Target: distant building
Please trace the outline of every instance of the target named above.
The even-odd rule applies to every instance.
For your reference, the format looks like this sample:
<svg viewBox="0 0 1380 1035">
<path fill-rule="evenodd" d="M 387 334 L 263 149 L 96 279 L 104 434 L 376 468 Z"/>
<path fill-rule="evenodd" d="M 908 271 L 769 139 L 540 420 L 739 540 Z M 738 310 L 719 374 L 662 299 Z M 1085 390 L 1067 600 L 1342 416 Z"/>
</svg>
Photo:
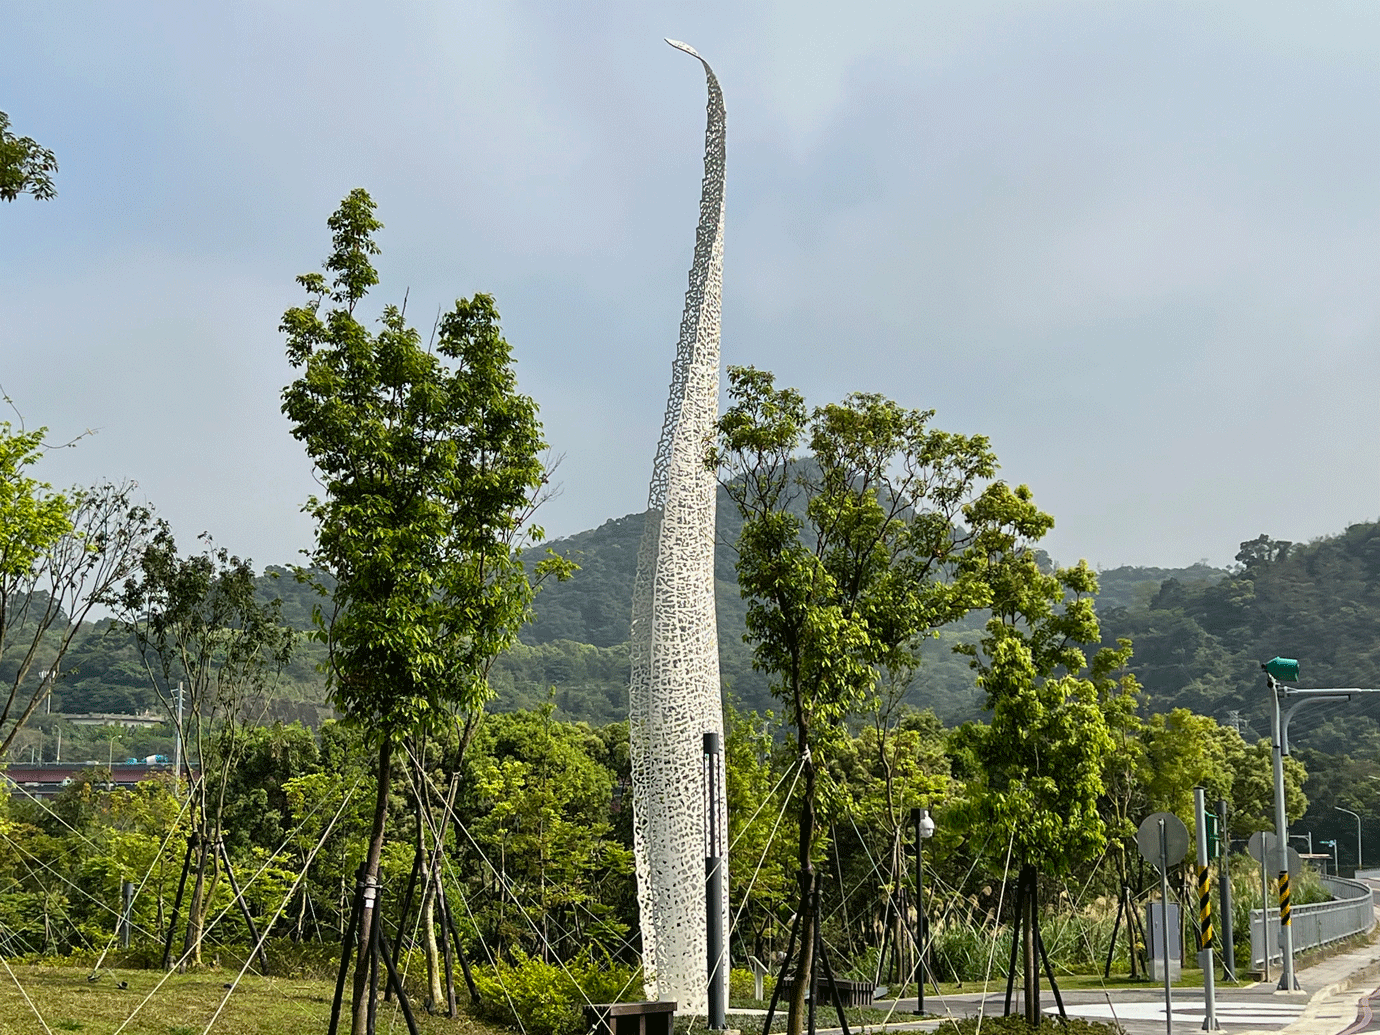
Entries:
<svg viewBox="0 0 1380 1035">
<path fill-rule="evenodd" d="M 118 726 L 128 728 L 149 728 L 161 725 L 169 721 L 166 717 L 153 712 L 146 712 L 137 715 L 116 713 L 98 713 L 60 714 L 61 718 L 77 726 Z"/>
<path fill-rule="evenodd" d="M 70 763 L 10 763 L 0 774 L 8 791 L 19 796 L 50 797 L 57 795 L 66 787 L 79 780 L 88 769 L 105 768 L 105 764 L 93 761 Z M 107 789 L 132 789 L 140 782 L 160 776 L 172 776 L 174 769 L 168 762 L 119 762 L 109 765 L 111 779 Z M 196 770 L 196 765 L 186 765 L 184 770 Z"/>
</svg>

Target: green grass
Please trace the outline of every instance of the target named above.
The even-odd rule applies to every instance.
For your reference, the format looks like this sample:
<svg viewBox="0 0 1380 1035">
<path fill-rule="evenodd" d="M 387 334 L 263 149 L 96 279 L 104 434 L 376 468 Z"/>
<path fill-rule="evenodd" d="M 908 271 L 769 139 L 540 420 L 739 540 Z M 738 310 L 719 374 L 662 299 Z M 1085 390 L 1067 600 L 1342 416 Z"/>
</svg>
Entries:
<svg viewBox="0 0 1380 1035">
<path fill-rule="evenodd" d="M 164 975 L 160 971 L 138 970 L 105 971 L 96 983 L 87 982 L 88 971 L 73 967 L 14 965 L 13 974 L 34 1006 L 30 1008 L 10 974 L 0 973 L 0 1035 L 41 1035 L 43 1028 L 34 1012 L 35 1008 L 52 1031 L 114 1032 L 129 1016 L 135 1015 L 123 1032 L 138 1035 L 201 1035 L 224 998 L 230 996 L 211 1031 L 232 1035 L 320 1035 L 327 1030 L 334 987 L 331 981 L 246 977 L 231 994 L 224 986 L 234 980 L 234 972 L 212 970 L 169 976 L 148 1003 L 134 1013 Z M 413 1005 L 421 1032 L 454 1035 L 495 1035 L 499 1030 L 462 1014 L 457 1020 L 428 1016 L 417 1000 Z M 406 1033 L 405 1022 L 395 1003 L 379 1003 L 378 1031 Z M 343 1030 L 348 1031 L 348 1016 L 343 1019 Z"/>
</svg>

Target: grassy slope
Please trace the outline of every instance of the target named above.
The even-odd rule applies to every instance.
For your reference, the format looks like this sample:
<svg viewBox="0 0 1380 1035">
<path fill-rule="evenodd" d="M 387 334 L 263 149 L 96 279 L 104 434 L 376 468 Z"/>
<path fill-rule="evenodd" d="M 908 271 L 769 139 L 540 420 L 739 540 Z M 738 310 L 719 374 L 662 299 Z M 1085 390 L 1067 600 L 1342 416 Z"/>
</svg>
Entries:
<svg viewBox="0 0 1380 1035">
<path fill-rule="evenodd" d="M 328 1028 L 334 983 L 321 980 L 245 977 L 231 994 L 224 986 L 235 979 L 232 971 L 214 970 L 172 975 L 148 998 L 164 974 L 150 970 L 103 971 L 99 982 L 89 983 L 85 968 L 18 965 L 12 971 L 32 1004 L 32 1009 L 8 973 L 0 976 L 0 1032 L 15 1035 L 44 1032 L 34 1009 L 52 1031 L 114 1032 L 131 1014 L 135 1015 L 123 1032 L 157 1035 L 201 1035 L 223 1000 L 227 1002 L 211 1031 L 237 1035 L 319 1035 Z M 493 1035 L 500 1030 L 463 1015 L 457 1020 L 428 1016 L 417 999 L 413 1004 L 420 1031 L 456 1035 Z M 379 1031 L 406 1031 L 404 1019 L 395 1004 L 379 1004 L 378 1019 Z M 116 987 L 121 980 L 129 984 L 125 990 Z M 134 1012 L 147 997 L 147 1005 Z"/>
</svg>

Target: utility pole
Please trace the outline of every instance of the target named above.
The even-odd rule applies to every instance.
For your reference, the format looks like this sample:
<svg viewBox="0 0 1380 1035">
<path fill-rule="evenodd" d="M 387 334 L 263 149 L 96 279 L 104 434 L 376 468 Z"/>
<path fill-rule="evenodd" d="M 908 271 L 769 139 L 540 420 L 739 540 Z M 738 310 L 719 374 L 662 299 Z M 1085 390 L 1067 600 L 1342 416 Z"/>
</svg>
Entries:
<svg viewBox="0 0 1380 1035">
<path fill-rule="evenodd" d="M 176 695 L 176 735 L 174 769 L 176 782 L 180 782 L 182 774 L 182 745 L 183 699 L 183 683 L 178 681 Z"/>
</svg>

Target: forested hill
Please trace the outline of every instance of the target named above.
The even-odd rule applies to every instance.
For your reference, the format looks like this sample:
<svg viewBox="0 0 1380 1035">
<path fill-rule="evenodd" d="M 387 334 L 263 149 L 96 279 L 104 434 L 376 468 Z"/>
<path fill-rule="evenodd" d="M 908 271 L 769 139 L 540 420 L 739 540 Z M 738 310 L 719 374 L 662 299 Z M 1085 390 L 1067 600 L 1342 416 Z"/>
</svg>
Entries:
<svg viewBox="0 0 1380 1035">
<path fill-rule="evenodd" d="M 1366 523 L 1307 544 L 1290 544 L 1262 536 L 1243 544 L 1238 563 L 1230 572 L 1201 565 L 1183 569 L 1124 567 L 1100 572 L 1099 614 L 1107 643 L 1126 636 L 1134 641 L 1133 669 L 1146 689 L 1143 710 L 1160 712 L 1183 706 L 1260 735 L 1268 732 L 1268 702 L 1259 663 L 1277 654 L 1300 659 L 1304 686 L 1380 686 L 1380 525 Z M 553 698 L 559 717 L 604 722 L 626 718 L 627 641 L 633 578 L 644 516 L 635 513 L 547 545 L 582 566 L 570 582 L 547 584 L 537 599 L 535 620 L 492 672 L 496 711 L 532 707 Z M 154 705 L 146 671 L 126 638 L 110 634 L 85 636 L 69 656 L 55 702 L 64 711 L 131 711 Z M 733 576 L 736 511 L 721 499 L 716 571 L 722 675 L 728 691 L 745 707 L 761 710 L 774 706 L 764 678 L 751 670 L 749 647 L 742 642 L 744 608 Z M 923 665 L 910 692 L 911 704 L 931 708 L 948 725 L 980 716 L 980 700 L 965 660 L 951 652 L 955 643 L 976 636 L 979 618 L 926 644 Z M 1360 737 L 1380 742 L 1380 702 L 1361 700 L 1351 705 L 1304 709 L 1293 726 L 1300 747 L 1343 752 Z M 320 644 L 307 643 L 278 688 L 286 704 L 298 701 L 304 715 L 324 697 L 319 672 Z M 279 567 L 260 579 L 262 596 L 283 598 L 283 617 L 296 628 L 309 629 L 311 608 L 323 600 Z"/>
<path fill-rule="evenodd" d="M 1302 687 L 1380 687 L 1380 524 L 1361 522 L 1336 535 L 1299 545 L 1262 536 L 1241 544 L 1237 569 L 1227 574 L 1188 571 L 1165 576 L 1149 599 L 1099 608 L 1105 638 L 1130 637 L 1136 646 L 1133 668 L 1145 686 L 1154 712 L 1181 706 L 1227 721 L 1237 717 L 1258 735 L 1269 735 L 1269 700 L 1259 663 L 1277 655 L 1300 660 Z M 1350 704 L 1313 707 L 1300 711 L 1291 728 L 1291 741 L 1338 752 L 1380 732 L 1380 701 L 1362 697 Z"/>
<path fill-rule="evenodd" d="M 1362 523 L 1304 545 L 1260 537 L 1241 544 L 1238 563 L 1229 571 L 1200 564 L 1187 568 L 1122 567 L 1101 572 L 1098 607 L 1106 643 L 1129 636 L 1135 647 L 1132 669 L 1145 687 L 1144 711 L 1186 707 L 1260 735 L 1268 732 L 1268 703 L 1259 662 L 1279 654 L 1301 660 L 1304 686 L 1380 686 L 1380 524 Z M 632 587 L 644 515 L 626 516 L 548 545 L 583 566 L 570 582 L 546 587 L 538 599 L 536 620 L 523 634 L 524 646 L 500 664 L 495 680 L 503 700 L 530 703 L 553 685 L 559 710 L 571 716 L 610 717 L 625 715 L 626 645 Z M 742 642 L 744 608 L 734 580 L 732 542 L 737 538 L 736 513 L 721 498 L 716 573 L 722 667 L 728 690 L 749 708 L 772 706 L 764 679 L 751 671 L 749 650 Z M 965 660 L 952 655 L 953 643 L 974 635 L 976 621 L 969 628 L 949 631 L 930 644 L 910 699 L 950 724 L 980 715 L 980 699 Z M 1359 701 L 1354 705 L 1305 709 L 1294 721 L 1300 742 L 1325 750 L 1344 750 L 1347 740 L 1364 734 L 1380 738 L 1380 702 Z"/>
</svg>

